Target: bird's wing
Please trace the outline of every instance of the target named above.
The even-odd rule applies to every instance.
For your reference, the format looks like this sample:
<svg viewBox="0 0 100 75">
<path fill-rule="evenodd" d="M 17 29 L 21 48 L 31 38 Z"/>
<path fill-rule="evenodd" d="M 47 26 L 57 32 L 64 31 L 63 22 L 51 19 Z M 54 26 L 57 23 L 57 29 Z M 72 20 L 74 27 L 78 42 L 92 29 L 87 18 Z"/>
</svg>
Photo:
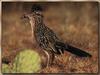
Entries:
<svg viewBox="0 0 100 75">
<path fill-rule="evenodd" d="M 49 47 L 53 49 L 52 50 L 57 54 L 59 54 L 63 53 L 63 50 L 60 45 L 56 45 L 56 42 L 60 42 L 60 40 L 57 36 L 50 28 L 46 27 L 47 30 L 46 31 L 45 35 L 47 38 L 49 42 Z"/>
<path fill-rule="evenodd" d="M 46 35 L 49 39 L 49 41 L 53 43 L 57 41 L 61 41 L 60 40 L 56 34 L 55 35 L 54 31 L 47 27 L 46 28 Z"/>
</svg>

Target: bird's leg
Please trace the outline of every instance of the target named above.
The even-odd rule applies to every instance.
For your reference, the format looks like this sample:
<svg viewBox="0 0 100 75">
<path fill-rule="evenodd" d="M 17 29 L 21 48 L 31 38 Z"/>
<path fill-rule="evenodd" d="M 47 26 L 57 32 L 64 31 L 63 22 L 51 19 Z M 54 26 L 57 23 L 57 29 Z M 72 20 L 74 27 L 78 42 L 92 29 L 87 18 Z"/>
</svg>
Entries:
<svg viewBox="0 0 100 75">
<path fill-rule="evenodd" d="M 51 59 L 50 64 L 52 65 L 55 57 L 54 53 L 51 51 Z"/>
<path fill-rule="evenodd" d="M 44 50 L 44 51 L 47 56 L 47 68 L 49 65 L 49 61 L 50 57 L 48 52 Z"/>
<path fill-rule="evenodd" d="M 45 54 L 46 52 L 47 58 L 47 68 L 50 64 L 51 66 L 54 60 L 54 55 L 52 51 L 45 51 L 44 49 Z"/>
</svg>

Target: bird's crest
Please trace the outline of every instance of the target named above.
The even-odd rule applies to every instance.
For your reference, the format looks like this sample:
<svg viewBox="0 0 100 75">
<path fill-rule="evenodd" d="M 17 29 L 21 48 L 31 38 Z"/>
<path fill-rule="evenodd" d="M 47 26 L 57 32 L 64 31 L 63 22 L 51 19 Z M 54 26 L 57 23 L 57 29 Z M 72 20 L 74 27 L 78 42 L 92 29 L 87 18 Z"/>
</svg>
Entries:
<svg viewBox="0 0 100 75">
<path fill-rule="evenodd" d="M 38 5 L 39 4 L 34 4 L 31 9 L 32 12 L 39 12 L 37 11 L 42 12 L 43 10 L 42 6 Z"/>
</svg>

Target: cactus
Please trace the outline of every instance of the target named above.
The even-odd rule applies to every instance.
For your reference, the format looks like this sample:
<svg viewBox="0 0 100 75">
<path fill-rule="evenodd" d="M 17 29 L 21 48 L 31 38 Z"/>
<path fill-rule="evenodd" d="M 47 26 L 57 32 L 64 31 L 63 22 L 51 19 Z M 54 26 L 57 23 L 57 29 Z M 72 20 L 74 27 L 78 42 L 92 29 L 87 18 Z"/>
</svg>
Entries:
<svg viewBox="0 0 100 75">
<path fill-rule="evenodd" d="M 40 57 L 38 53 L 32 50 L 28 49 L 29 50 L 25 49 L 27 50 L 22 51 L 18 54 L 17 55 L 14 60 L 13 65 L 13 73 L 34 73 L 38 72 L 41 68 L 41 61 Z"/>
<path fill-rule="evenodd" d="M 10 73 L 10 69 L 9 65 L 6 64 L 2 64 L 2 73 Z"/>
</svg>

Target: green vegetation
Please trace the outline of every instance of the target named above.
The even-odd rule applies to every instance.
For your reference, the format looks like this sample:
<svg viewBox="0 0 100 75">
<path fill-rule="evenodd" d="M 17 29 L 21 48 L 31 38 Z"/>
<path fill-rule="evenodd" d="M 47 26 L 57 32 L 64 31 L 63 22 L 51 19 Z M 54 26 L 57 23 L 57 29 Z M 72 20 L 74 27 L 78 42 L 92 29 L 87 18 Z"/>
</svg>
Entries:
<svg viewBox="0 0 100 75">
<path fill-rule="evenodd" d="M 33 51 L 28 49 L 27 51 L 27 49 L 25 50 L 20 52 L 15 58 L 12 66 L 13 66 L 11 70 L 12 73 L 34 73 L 38 72 L 41 68 L 41 62 L 40 57 L 37 52 Z M 8 65 L 3 65 L 3 73 L 7 72 L 5 73 L 9 72 L 8 73 L 10 72 L 9 69 Z"/>
<path fill-rule="evenodd" d="M 2 64 L 2 72 L 5 73 L 9 73 L 10 71 L 10 67 L 7 65 L 6 64 Z"/>
</svg>

